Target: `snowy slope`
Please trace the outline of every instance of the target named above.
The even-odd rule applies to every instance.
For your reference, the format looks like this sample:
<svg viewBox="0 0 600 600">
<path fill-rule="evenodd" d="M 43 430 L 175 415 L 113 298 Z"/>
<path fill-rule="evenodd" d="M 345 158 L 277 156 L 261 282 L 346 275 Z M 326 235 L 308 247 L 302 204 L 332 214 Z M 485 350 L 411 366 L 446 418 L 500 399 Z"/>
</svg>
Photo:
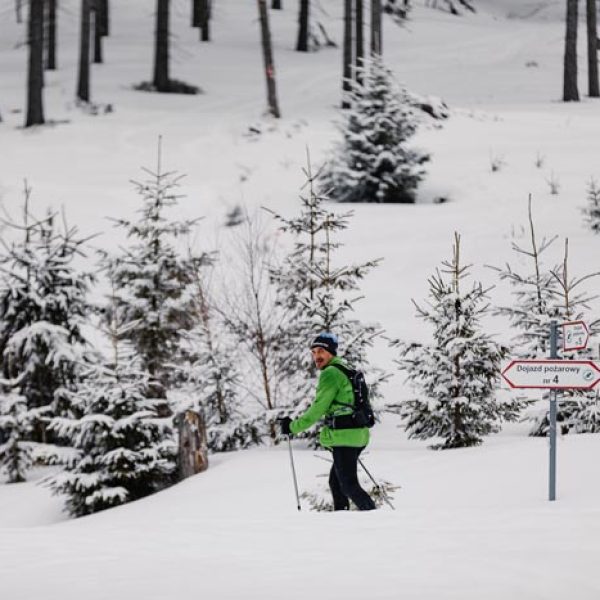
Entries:
<svg viewBox="0 0 600 600">
<path fill-rule="evenodd" d="M 403 486 L 396 494 L 396 511 L 326 515 L 295 511 L 286 448 L 262 449 L 213 457 L 209 471 L 151 498 L 84 519 L 65 522 L 57 501 L 33 483 L 0 487 L 0 594 L 9 600 L 123 599 L 127 598 L 172 599 L 203 595 L 213 598 L 305 598 L 316 594 L 347 598 L 476 599 L 596 599 L 600 591 L 595 565 L 600 548 L 599 482 L 594 476 L 599 436 L 567 437 L 559 443 L 558 503 L 546 502 L 547 442 L 526 438 L 526 426 L 515 426 L 490 439 L 481 448 L 433 453 L 419 443 L 405 440 L 392 418 L 376 430 L 367 463 L 379 477 Z M 58 72 L 47 75 L 46 116 L 58 124 L 33 131 L 22 131 L 26 52 L 20 45 L 25 31 L 13 23 L 10 0 L 0 2 L 0 198 L 10 212 L 18 208 L 23 177 L 34 187 L 34 206 L 64 205 L 70 218 L 86 233 L 102 232 L 97 245 L 110 246 L 120 241 L 104 217 L 131 214 L 138 203 L 129 180 L 140 176 L 139 166 L 153 166 L 157 135 L 163 134 L 166 166 L 187 174 L 180 211 L 187 216 L 205 215 L 200 238 L 211 247 L 219 236 L 226 210 L 238 203 L 292 212 L 302 180 L 301 170 L 307 145 L 316 164 L 322 160 L 336 134 L 332 122 L 339 102 L 340 50 L 335 48 L 304 56 L 293 51 L 297 3 L 284 0 L 285 11 L 271 13 L 283 120 L 274 124 L 262 118 L 265 104 L 255 2 L 222 0 L 216 3 L 213 44 L 201 45 L 188 25 L 188 2 L 175 1 L 173 76 L 201 86 L 205 93 L 196 97 L 172 97 L 133 92 L 131 85 L 149 77 L 151 68 L 152 3 L 140 0 L 114 3 L 112 36 L 106 42 L 106 63 L 92 70 L 92 98 L 115 107 L 112 114 L 91 117 L 74 106 L 78 1 L 62 1 Z M 463 233 L 464 254 L 487 285 L 499 283 L 484 265 L 511 261 L 510 242 L 524 240 L 527 195 L 533 194 L 540 233 L 570 237 L 574 274 L 598 269 L 599 240 L 584 228 L 580 212 L 588 179 L 599 174 L 597 148 L 600 132 L 597 101 L 585 98 L 580 104 L 560 104 L 563 1 L 482 0 L 483 11 L 459 19 L 416 3 L 413 20 L 403 29 L 385 21 L 385 59 L 410 90 L 444 97 L 454 112 L 442 129 L 425 125 L 415 141 L 433 154 L 428 176 L 416 206 L 356 206 L 356 225 L 348 231 L 342 257 L 354 260 L 383 256 L 385 263 L 366 280 L 360 318 L 380 321 L 392 336 L 427 338 L 409 299 L 426 295 L 426 278 L 449 253 L 454 229 Z M 302 489 L 315 489 L 328 466 L 298 445 L 297 464 Z M 340 2 L 321 0 L 329 15 L 321 17 L 332 35 L 341 40 Z M 393 355 L 382 342 L 374 351 L 374 362 L 390 367 Z M 385 391 L 388 401 L 409 393 L 397 376 Z M 495 301 L 507 300 L 509 292 L 501 284 L 494 292 Z M 551 196 L 548 181 L 560 180 L 560 194 Z M 491 325 L 506 339 L 506 324 L 494 320 Z M 492 174 L 491 161 L 501 158 L 506 165 Z M 250 124 L 264 130 L 261 136 L 247 136 Z M 439 206 L 431 202 L 439 195 L 451 200 Z M 551 258 L 559 260 L 562 248 L 557 243 Z M 534 166 L 538 154 L 545 158 L 542 168 Z"/>
</svg>

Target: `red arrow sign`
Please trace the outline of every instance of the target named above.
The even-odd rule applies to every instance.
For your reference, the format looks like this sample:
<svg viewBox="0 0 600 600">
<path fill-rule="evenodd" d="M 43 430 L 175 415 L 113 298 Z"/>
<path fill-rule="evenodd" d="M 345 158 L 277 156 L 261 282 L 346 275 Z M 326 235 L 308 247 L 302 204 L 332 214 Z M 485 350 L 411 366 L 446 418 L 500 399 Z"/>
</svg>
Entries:
<svg viewBox="0 0 600 600">
<path fill-rule="evenodd" d="M 591 361 L 547 360 L 513 360 L 502 372 L 502 376 L 511 388 L 548 389 L 575 389 L 588 390 L 594 388 L 600 381 L 600 367 Z"/>
<path fill-rule="evenodd" d="M 587 347 L 589 338 L 589 331 L 585 322 L 581 321 L 565 322 L 561 325 L 563 330 L 563 351 L 572 351 L 584 349 Z"/>
</svg>

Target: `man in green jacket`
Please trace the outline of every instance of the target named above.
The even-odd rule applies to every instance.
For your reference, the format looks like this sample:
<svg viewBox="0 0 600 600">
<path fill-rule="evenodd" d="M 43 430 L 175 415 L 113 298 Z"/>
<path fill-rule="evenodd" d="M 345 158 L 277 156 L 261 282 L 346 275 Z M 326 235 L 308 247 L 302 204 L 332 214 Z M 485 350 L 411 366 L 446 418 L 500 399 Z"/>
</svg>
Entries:
<svg viewBox="0 0 600 600">
<path fill-rule="evenodd" d="M 349 498 L 361 510 L 375 510 L 375 503 L 358 482 L 357 469 L 359 455 L 369 442 L 369 431 L 367 427 L 349 428 L 339 428 L 335 426 L 335 418 L 353 414 L 354 395 L 350 378 L 337 366 L 346 367 L 344 363 L 337 355 L 338 342 L 335 335 L 327 332 L 317 336 L 311 345 L 311 352 L 316 367 L 321 371 L 317 387 L 315 399 L 310 407 L 300 416 L 292 421 L 288 416 L 281 420 L 282 434 L 289 435 L 301 433 L 323 418 L 326 424 L 320 429 L 319 441 L 322 446 L 333 451 L 333 464 L 329 478 L 329 485 L 333 496 L 334 510 L 349 510 Z"/>
</svg>

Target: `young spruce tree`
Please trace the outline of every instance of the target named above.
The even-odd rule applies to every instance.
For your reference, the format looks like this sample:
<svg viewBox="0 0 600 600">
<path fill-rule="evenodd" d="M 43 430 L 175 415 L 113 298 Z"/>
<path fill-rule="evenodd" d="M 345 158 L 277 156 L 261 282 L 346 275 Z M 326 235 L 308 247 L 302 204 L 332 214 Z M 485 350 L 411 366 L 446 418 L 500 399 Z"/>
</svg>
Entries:
<svg viewBox="0 0 600 600">
<path fill-rule="evenodd" d="M 569 271 L 569 244 L 566 238 L 562 265 L 551 272 L 558 284 L 557 303 L 563 316 L 563 321 L 585 321 L 589 326 L 592 343 L 585 349 L 560 353 L 563 360 L 590 360 L 594 358 L 593 353 L 594 343 L 600 330 L 600 319 L 590 321 L 589 316 L 590 302 L 596 298 L 581 290 L 580 286 L 587 281 L 600 275 L 597 271 L 580 277 L 572 277 Z M 558 398 L 557 413 L 557 419 L 562 420 L 562 429 L 564 433 L 596 433 L 600 431 L 600 398 L 597 390 L 568 390 L 562 392 Z M 546 406 L 535 418 L 532 435 L 547 435 L 549 420 Z"/>
<path fill-rule="evenodd" d="M 273 213 L 281 225 L 281 230 L 293 236 L 294 246 L 281 265 L 272 271 L 272 279 L 278 289 L 279 300 L 289 311 L 289 320 L 283 333 L 278 360 L 287 374 L 287 396 L 295 416 L 306 410 L 312 399 L 316 373 L 309 350 L 310 343 L 315 336 L 326 331 L 333 332 L 340 341 L 340 356 L 356 369 L 362 370 L 370 383 L 372 399 L 378 396 L 377 384 L 386 376 L 378 369 L 370 367 L 368 353 L 374 341 L 383 331 L 376 325 L 362 323 L 351 315 L 359 299 L 360 281 L 381 261 L 375 260 L 353 265 L 345 265 L 335 261 L 335 252 L 342 245 L 335 241 L 335 234 L 347 228 L 352 213 L 338 214 L 329 211 L 325 204 L 326 197 L 315 192 L 315 182 L 318 176 L 312 173 L 309 159 L 306 174 L 308 193 L 301 196 L 301 213 L 296 217 L 289 218 Z"/>
<path fill-rule="evenodd" d="M 509 283 L 513 289 L 514 302 L 509 305 L 496 308 L 495 314 L 507 317 L 516 333 L 511 344 L 511 357 L 525 359 L 543 359 L 549 357 L 550 346 L 549 342 L 550 326 L 552 321 L 562 322 L 565 316 L 558 300 L 558 282 L 551 269 L 545 268 L 543 262 L 543 256 L 556 238 L 538 240 L 532 213 L 532 200 L 530 195 L 528 202 L 529 245 L 525 248 L 513 242 L 513 249 L 518 257 L 523 257 L 530 267 L 525 271 L 520 271 L 507 263 L 504 268 L 495 268 L 501 280 Z M 547 435 L 548 427 L 548 412 L 546 407 L 533 417 L 534 423 L 531 435 Z M 536 399 L 520 395 L 519 400 L 525 404 L 533 403 Z M 560 423 L 564 423 L 566 416 L 559 406 L 557 418 Z M 547 401 L 549 396 L 546 392 L 542 398 Z"/>
<path fill-rule="evenodd" d="M 30 189 L 26 185 L 23 223 L 4 222 L 5 227 L 16 236 L 10 245 L 6 244 L 4 254 L 0 259 L 0 353 L 4 393 L 0 414 L 13 416 L 0 422 L 0 438 L 11 438 L 13 449 L 23 447 L 27 454 L 32 447 L 24 442 L 50 442 L 45 420 L 52 415 L 67 415 L 71 409 L 68 397 L 80 378 L 82 365 L 87 361 L 88 349 L 81 328 L 91 308 L 86 298 L 92 277 L 75 269 L 74 262 L 83 252 L 87 240 L 79 238 L 77 230 L 68 226 L 65 221 L 62 231 L 56 227 L 56 214 L 50 213 L 43 219 L 35 219 L 29 212 Z"/>
<path fill-rule="evenodd" d="M 106 330 L 112 346 L 112 358 L 106 361 L 100 360 L 89 366 L 84 380 L 69 397 L 79 416 L 55 417 L 49 426 L 62 439 L 69 440 L 70 452 L 56 453 L 55 461 L 64 467 L 63 471 L 46 479 L 46 483 L 56 494 L 67 496 L 66 505 L 71 516 L 82 516 L 147 496 L 174 480 L 176 447 L 174 443 L 171 419 L 161 415 L 164 403 L 161 399 L 152 398 L 148 391 L 151 382 L 148 371 L 144 369 L 136 352 L 123 341 L 132 323 L 125 320 L 113 301 L 110 323 Z"/>
<path fill-rule="evenodd" d="M 528 205 L 528 218 L 530 238 L 530 245 L 525 248 L 513 243 L 513 250 L 520 256 L 524 256 L 531 266 L 528 273 L 519 272 L 508 263 L 504 269 L 497 268 L 501 280 L 508 281 L 513 288 L 515 301 L 512 305 L 496 308 L 496 314 L 506 316 L 517 333 L 513 339 L 511 355 L 523 359 L 541 359 L 549 357 L 550 322 L 556 321 L 559 325 L 565 321 L 586 320 L 585 310 L 589 308 L 590 296 L 579 292 L 579 286 L 595 274 L 576 279 L 568 278 L 568 241 L 565 246 L 565 258 L 562 265 L 549 269 L 544 267 L 541 256 L 557 238 L 537 240 L 532 213 L 531 196 Z M 588 391 L 570 391 L 562 393 L 557 406 L 557 420 L 564 435 L 571 430 L 579 432 L 600 430 L 597 393 Z M 549 394 L 545 392 L 542 396 L 543 403 L 528 418 L 533 424 L 529 433 L 533 436 L 547 436 L 549 429 Z M 561 358 L 568 360 L 583 360 L 592 358 L 589 350 L 561 353 Z M 527 403 L 535 402 L 536 398 L 520 398 Z M 592 323 L 592 333 L 596 333 L 597 323 Z"/>
<path fill-rule="evenodd" d="M 210 257 L 204 254 L 183 259 L 176 250 L 175 242 L 180 236 L 189 235 L 196 220 L 172 221 L 167 216 L 168 210 L 176 206 L 179 197 L 176 192 L 181 177 L 172 172 L 163 172 L 161 162 L 161 143 L 159 139 L 158 160 L 156 171 L 145 170 L 149 177 L 144 182 L 134 182 L 143 203 L 137 220 L 116 219 L 117 226 L 125 230 L 130 243 L 121 254 L 113 258 L 112 268 L 116 290 L 116 305 L 122 313 L 125 322 L 130 324 L 125 338 L 133 344 L 142 362 L 142 367 L 152 379 L 147 392 L 156 398 L 166 398 L 166 392 L 170 384 L 171 365 L 177 361 L 183 334 L 194 326 L 190 290 L 194 272 L 200 266 L 210 262 Z"/>
<path fill-rule="evenodd" d="M 407 373 L 408 379 L 420 393 L 419 397 L 391 408 L 400 414 L 410 437 L 419 439 L 442 438 L 441 442 L 432 445 L 433 450 L 474 446 L 483 442 L 483 436 L 499 431 L 501 419 L 514 420 L 518 413 L 518 401 L 497 399 L 495 393 L 499 378 L 502 359 L 507 355 L 507 348 L 498 344 L 481 330 L 480 318 L 487 312 L 488 291 L 475 281 L 465 292 L 462 285 L 470 269 L 460 263 L 460 236 L 456 234 L 451 261 L 442 263 L 443 269 L 430 278 L 430 307 L 426 309 L 416 305 L 418 316 L 434 327 L 434 340 L 431 344 L 395 342 L 391 343 L 400 349 L 399 369 Z"/>
<path fill-rule="evenodd" d="M 359 67 L 356 80 L 349 80 L 348 103 L 350 107 L 344 114 L 344 120 L 340 128 L 343 139 L 337 145 L 330 160 L 326 163 L 321 181 L 321 191 L 335 200 L 345 202 L 411 203 L 415 201 L 415 191 L 425 172 L 422 165 L 429 160 L 429 156 L 406 145 L 416 131 L 417 120 L 406 91 L 400 88 L 380 57 L 375 55 L 363 67 Z"/>
</svg>

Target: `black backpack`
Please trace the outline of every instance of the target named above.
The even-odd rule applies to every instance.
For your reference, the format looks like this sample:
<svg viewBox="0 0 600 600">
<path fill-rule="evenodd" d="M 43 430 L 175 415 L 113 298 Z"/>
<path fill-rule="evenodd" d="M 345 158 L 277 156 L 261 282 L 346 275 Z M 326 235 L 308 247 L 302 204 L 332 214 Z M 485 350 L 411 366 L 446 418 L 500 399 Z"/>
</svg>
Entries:
<svg viewBox="0 0 600 600">
<path fill-rule="evenodd" d="M 353 413 L 349 415 L 343 415 L 330 418 L 330 426 L 334 429 L 370 428 L 374 426 L 376 421 L 372 407 L 369 400 L 369 390 L 363 374 L 361 371 L 345 367 L 339 364 L 330 365 L 338 369 L 348 377 L 352 386 L 354 398 Z M 335 403 L 341 405 L 342 403 Z"/>
</svg>

